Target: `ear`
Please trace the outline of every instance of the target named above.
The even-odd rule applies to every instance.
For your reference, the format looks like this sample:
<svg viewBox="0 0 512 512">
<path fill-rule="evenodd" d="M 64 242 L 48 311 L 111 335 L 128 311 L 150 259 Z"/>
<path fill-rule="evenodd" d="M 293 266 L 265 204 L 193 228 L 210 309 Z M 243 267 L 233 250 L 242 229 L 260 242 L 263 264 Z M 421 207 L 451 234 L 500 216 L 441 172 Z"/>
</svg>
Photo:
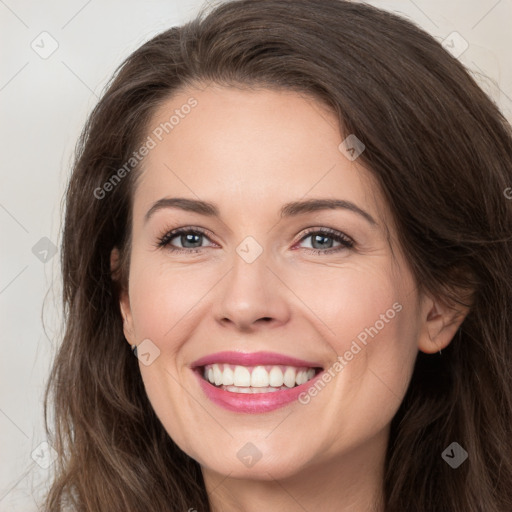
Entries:
<svg viewBox="0 0 512 512">
<path fill-rule="evenodd" d="M 469 307 L 458 304 L 450 306 L 442 301 L 430 297 L 424 296 L 422 301 L 421 310 L 421 319 L 422 325 L 418 345 L 419 350 L 425 353 L 430 354 L 438 352 L 448 346 L 460 326 L 469 312 Z"/>
<path fill-rule="evenodd" d="M 128 286 L 121 282 L 120 259 L 120 254 L 118 248 L 114 247 L 111 252 L 110 259 L 110 265 L 112 280 L 116 282 L 118 286 L 118 293 L 120 310 L 123 320 L 123 329 L 124 335 L 127 341 L 131 346 L 135 345 L 135 338 L 134 329 L 128 290 Z"/>
</svg>

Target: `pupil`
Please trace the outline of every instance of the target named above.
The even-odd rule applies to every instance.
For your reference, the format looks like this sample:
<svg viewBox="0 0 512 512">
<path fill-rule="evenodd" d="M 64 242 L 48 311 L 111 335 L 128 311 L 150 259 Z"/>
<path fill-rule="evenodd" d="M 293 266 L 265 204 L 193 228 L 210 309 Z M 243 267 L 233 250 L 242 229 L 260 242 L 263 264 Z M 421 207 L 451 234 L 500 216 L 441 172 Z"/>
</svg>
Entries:
<svg viewBox="0 0 512 512">
<path fill-rule="evenodd" d="M 313 241 L 312 246 L 315 248 L 322 248 L 328 247 L 329 249 L 332 245 L 332 239 L 330 237 L 322 235 L 316 235 L 313 237 Z M 318 241 L 321 245 L 318 247 L 315 245 Z M 330 240 L 331 244 L 329 244 L 324 241 L 329 240 Z"/>
<path fill-rule="evenodd" d="M 185 235 L 181 235 L 181 242 L 183 247 L 188 248 L 193 248 L 197 246 L 194 246 L 191 247 L 186 244 L 190 242 L 191 244 L 198 243 L 198 241 L 199 241 L 199 246 L 201 246 L 199 238 L 203 235 L 193 234 L 187 234 Z"/>
</svg>

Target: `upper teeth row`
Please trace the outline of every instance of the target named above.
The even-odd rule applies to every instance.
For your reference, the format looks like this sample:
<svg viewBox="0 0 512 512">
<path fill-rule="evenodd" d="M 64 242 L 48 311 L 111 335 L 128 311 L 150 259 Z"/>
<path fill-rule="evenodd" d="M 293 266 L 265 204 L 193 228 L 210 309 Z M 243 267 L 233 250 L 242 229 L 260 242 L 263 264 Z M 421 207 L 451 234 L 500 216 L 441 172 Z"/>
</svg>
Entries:
<svg viewBox="0 0 512 512">
<path fill-rule="evenodd" d="M 252 373 L 248 367 L 236 365 L 222 364 L 213 364 L 204 367 L 204 376 L 209 382 L 218 386 L 221 385 L 243 387 L 280 387 L 284 385 L 290 388 L 304 383 L 314 377 L 315 373 L 315 369 L 311 368 L 298 368 L 287 366 L 274 366 L 268 367 L 260 366 L 252 367 Z"/>
</svg>

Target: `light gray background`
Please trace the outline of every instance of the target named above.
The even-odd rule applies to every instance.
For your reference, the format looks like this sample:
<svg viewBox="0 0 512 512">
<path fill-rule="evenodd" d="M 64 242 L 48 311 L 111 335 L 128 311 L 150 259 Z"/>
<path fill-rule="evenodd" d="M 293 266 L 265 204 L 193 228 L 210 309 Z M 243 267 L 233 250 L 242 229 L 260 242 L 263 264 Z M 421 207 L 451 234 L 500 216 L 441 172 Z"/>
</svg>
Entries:
<svg viewBox="0 0 512 512">
<path fill-rule="evenodd" d="M 119 63 L 142 43 L 168 27 L 185 22 L 196 13 L 203 0 L 102 1 L 96 0 L 48 1 L 0 0 L 0 46 L 3 50 L 0 65 L 0 136 L 1 154 L 0 224 L 1 234 L 0 277 L 1 350 L 0 363 L 0 512 L 36 511 L 36 498 L 48 482 L 49 469 L 41 468 L 51 461 L 51 451 L 38 446 L 45 441 L 42 414 L 42 396 L 52 357 L 61 335 L 59 253 L 44 263 L 33 254 L 32 247 L 44 236 L 59 246 L 62 213 L 61 202 L 72 159 L 74 146 L 87 115 L 98 100 L 104 86 Z M 512 0 L 401 0 L 397 1 L 373 1 L 369 3 L 400 13 L 413 20 L 441 41 L 456 30 L 470 45 L 459 58 L 475 75 L 483 88 L 498 104 L 512 122 L 512 66 L 509 50 L 512 46 L 510 23 L 512 16 Z M 58 49 L 45 60 L 31 48 L 32 43 L 42 51 L 50 47 L 51 39 L 40 35 L 45 30 L 58 42 Z"/>
</svg>

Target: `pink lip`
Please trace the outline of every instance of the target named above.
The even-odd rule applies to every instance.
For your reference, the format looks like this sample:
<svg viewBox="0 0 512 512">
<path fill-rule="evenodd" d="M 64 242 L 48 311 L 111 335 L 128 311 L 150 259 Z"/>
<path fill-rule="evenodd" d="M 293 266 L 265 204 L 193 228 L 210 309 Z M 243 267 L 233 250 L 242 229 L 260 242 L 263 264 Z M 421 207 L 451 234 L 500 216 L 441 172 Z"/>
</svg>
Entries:
<svg viewBox="0 0 512 512">
<path fill-rule="evenodd" d="M 223 363 L 246 366 L 269 365 L 285 365 L 297 367 L 306 367 L 313 368 L 322 367 L 322 363 L 307 361 L 272 352 L 261 352 L 247 353 L 231 351 L 224 351 L 205 356 L 197 360 L 190 365 L 193 369 L 210 364 Z"/>
<path fill-rule="evenodd" d="M 247 366 L 268 365 L 285 365 L 299 367 L 317 368 L 323 366 L 317 362 L 307 361 L 275 353 L 267 352 L 246 353 L 226 351 L 209 355 L 201 358 L 190 365 L 194 372 L 205 395 L 216 404 L 230 411 L 242 413 L 259 413 L 268 412 L 284 406 L 297 400 L 300 394 L 305 391 L 321 377 L 322 372 L 318 373 L 314 378 L 303 384 L 287 390 L 264 393 L 251 394 L 228 392 L 211 384 L 203 378 L 200 368 L 209 364 L 224 363 Z"/>
</svg>

